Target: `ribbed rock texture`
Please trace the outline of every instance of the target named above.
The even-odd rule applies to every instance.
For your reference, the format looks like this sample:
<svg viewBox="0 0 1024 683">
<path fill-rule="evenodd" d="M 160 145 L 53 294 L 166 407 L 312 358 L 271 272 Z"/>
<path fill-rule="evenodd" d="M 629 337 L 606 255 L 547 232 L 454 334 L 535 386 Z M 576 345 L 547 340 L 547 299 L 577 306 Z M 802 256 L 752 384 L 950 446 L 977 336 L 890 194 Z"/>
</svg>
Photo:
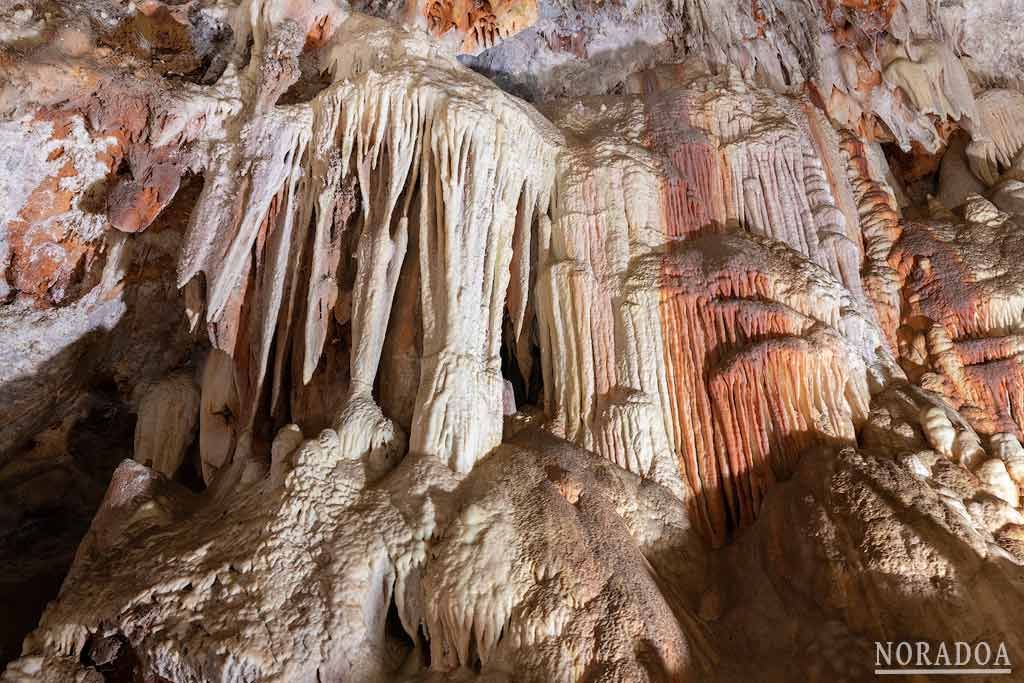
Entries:
<svg viewBox="0 0 1024 683">
<path fill-rule="evenodd" d="M 0 188 L 0 526 L 0 601 L 19 617 L 3 634 L 4 681 L 635 681 L 864 680 L 872 674 L 875 640 L 992 641 L 1023 661 L 1024 332 L 1024 132 L 1021 55 L 984 37 L 989 23 L 1008 41 L 1021 38 L 996 4 L 767 1 L 569 7 L 558 2 L 261 0 L 125 4 L 102 1 L 0 9 L 0 146 L 6 154 Z"/>
</svg>

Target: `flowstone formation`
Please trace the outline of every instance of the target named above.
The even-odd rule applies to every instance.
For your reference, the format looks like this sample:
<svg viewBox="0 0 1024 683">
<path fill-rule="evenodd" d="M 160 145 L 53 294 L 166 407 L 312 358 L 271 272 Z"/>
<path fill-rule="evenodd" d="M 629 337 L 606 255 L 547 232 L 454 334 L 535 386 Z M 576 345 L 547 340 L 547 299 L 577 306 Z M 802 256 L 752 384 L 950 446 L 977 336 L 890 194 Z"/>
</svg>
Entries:
<svg viewBox="0 0 1024 683">
<path fill-rule="evenodd" d="M 0 238 L 0 549 L 0 605 L 17 617 L 2 633 L 3 681 L 601 681 L 861 681 L 873 675 L 876 641 L 986 642 L 1024 663 L 1023 333 L 1024 119 L 1020 56 L 983 38 L 1004 9 L 916 1 L 853 4 L 792 1 L 573 6 L 553 2 L 270 0 L 98 3 L 15 4 L 0 10 L 0 143 L 5 151 Z"/>
</svg>

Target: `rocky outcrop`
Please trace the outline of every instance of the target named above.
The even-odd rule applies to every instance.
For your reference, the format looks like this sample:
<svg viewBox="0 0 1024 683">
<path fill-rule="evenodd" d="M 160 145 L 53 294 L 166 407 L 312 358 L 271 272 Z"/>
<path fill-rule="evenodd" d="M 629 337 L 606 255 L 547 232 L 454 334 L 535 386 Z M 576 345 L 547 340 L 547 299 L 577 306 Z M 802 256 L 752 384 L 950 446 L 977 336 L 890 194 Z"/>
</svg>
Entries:
<svg viewBox="0 0 1024 683">
<path fill-rule="evenodd" d="M 903 280 L 903 295 L 907 304 L 901 334 L 904 364 L 912 377 L 943 396 L 979 430 L 987 434 L 1006 432 L 1020 435 L 1020 426 L 1016 421 L 1020 406 L 1016 388 L 1018 381 L 1015 335 L 1018 326 L 1015 302 L 1020 276 L 1016 274 L 1015 220 L 977 195 L 966 203 L 963 220 L 950 216 L 927 223 L 909 224 L 891 256 Z"/>
<path fill-rule="evenodd" d="M 215 499 L 198 498 L 148 469 L 127 460 L 119 468 L 64 588 L 67 597 L 50 610 L 33 638 L 49 655 L 24 658 L 8 670 L 5 680 L 32 680 L 32 674 L 63 675 L 91 633 L 124 636 L 139 656 L 142 670 L 170 680 L 231 680 L 242 677 L 284 681 L 335 678 L 366 680 L 417 670 L 426 657 L 439 672 L 465 666 L 484 672 L 516 672 L 530 680 L 573 679 L 595 666 L 608 670 L 611 680 L 691 676 L 700 670 L 700 635 L 676 619 L 688 609 L 687 596 L 664 595 L 646 568 L 652 565 L 689 580 L 691 595 L 704 579 L 702 543 L 672 493 L 551 438 L 523 433 L 493 452 L 462 483 L 433 456 L 411 457 L 375 484 L 366 480 L 366 462 L 350 458 L 326 432 L 275 461 L 271 477 L 245 483 Z M 203 540 L 175 529 L 203 528 Z M 75 589 L 99 583 L 108 587 L 102 592 Z M 212 659 L 207 654 L 222 647 L 230 656 Z M 467 582 L 475 586 L 472 600 L 463 592 Z M 295 618 L 274 618 L 284 608 Z M 430 538 L 445 539 L 428 550 Z"/>
</svg>

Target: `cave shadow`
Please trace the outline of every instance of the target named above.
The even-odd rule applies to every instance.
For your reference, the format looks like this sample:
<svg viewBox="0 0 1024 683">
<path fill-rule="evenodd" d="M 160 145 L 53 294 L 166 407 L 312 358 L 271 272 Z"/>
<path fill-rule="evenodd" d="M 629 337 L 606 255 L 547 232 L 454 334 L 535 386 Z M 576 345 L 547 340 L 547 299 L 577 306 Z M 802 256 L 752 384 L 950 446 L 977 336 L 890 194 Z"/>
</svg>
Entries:
<svg viewBox="0 0 1024 683">
<path fill-rule="evenodd" d="M 130 457 L 134 419 L 124 424 L 123 402 L 110 391 L 109 380 L 91 371 L 81 381 L 84 411 L 68 432 L 67 451 L 39 463 L 29 463 L 29 471 L 8 473 L 36 446 L 35 437 L 68 416 L 76 407 L 78 391 L 52 380 L 67 377 L 69 369 L 99 368 L 106 337 L 117 333 L 118 326 L 109 330 L 92 330 L 51 358 L 34 374 L 14 379 L 0 386 L 0 404 L 10 405 L 10 396 L 46 396 L 51 411 L 23 424 L 5 425 L 15 446 L 0 454 L 0 568 L 0 613 L 7 617 L 0 621 L 0 668 L 20 656 L 22 640 L 36 625 L 48 602 L 56 597 L 73 560 L 76 549 L 86 533 L 116 465 L 124 457 Z M 58 386 L 56 393 L 47 389 Z"/>
<path fill-rule="evenodd" d="M 152 255 L 153 247 L 168 239 L 168 235 L 147 236 L 170 229 L 182 235 L 191 203 L 203 183 L 200 177 L 187 176 L 175 198 L 146 232 L 127 237 L 135 241 L 122 278 L 105 296 L 119 298 L 120 316 L 112 326 L 98 324 L 27 373 L 0 383 L 0 404 L 4 411 L 0 434 L 0 613 L 6 617 L 0 621 L 0 670 L 20 655 L 23 638 L 35 628 L 48 602 L 56 598 L 80 543 L 88 529 L 118 463 L 133 455 L 135 420 L 131 389 L 154 372 L 165 373 L 193 363 L 194 339 L 188 336 L 182 296 L 174 281 L 174 271 Z M 78 299 L 53 308 L 54 315 L 89 315 L 112 303 L 108 297 L 85 301 L 103 283 L 97 279 Z M 46 431 L 66 429 L 66 443 L 48 443 Z M 0 316 L 20 312 L 7 307 L 21 304 L 0 304 Z M 48 340 L 56 345 L 62 341 L 58 326 Z M 85 311 L 69 312 L 71 306 L 82 306 Z"/>
<path fill-rule="evenodd" d="M 879 452 L 854 447 L 855 457 L 877 462 L 867 469 L 854 464 L 835 468 L 822 462 L 849 457 L 827 447 L 804 455 L 819 461 L 771 490 L 757 522 L 740 532 L 734 542 L 714 553 L 712 562 L 726 609 L 707 624 L 720 648 L 722 681 L 746 681 L 754 670 L 762 681 L 878 681 L 875 669 L 896 667 L 877 660 L 876 644 L 907 642 L 928 644 L 933 661 L 940 642 L 951 648 L 955 641 L 990 643 L 993 651 L 1005 640 L 1014 676 L 941 675 L 944 681 L 1018 680 L 1023 641 L 1014 620 L 1024 602 L 1024 568 L 1003 556 L 982 557 L 963 536 L 929 513 L 928 503 L 906 483 L 912 475 L 893 459 Z M 910 532 L 897 552 L 878 547 L 868 518 L 855 514 L 865 504 L 859 491 L 875 497 Z M 919 538 L 934 554 L 965 575 L 955 577 L 921 573 L 920 558 L 910 554 Z M 836 532 L 830 544 L 822 544 L 830 534 L 813 525 L 821 522 Z M 833 485 L 836 475 L 847 478 L 850 490 Z M 902 680 L 932 680 L 924 674 Z M 811 526 L 790 526 L 794 518 Z M 922 591 L 920 581 L 927 578 L 929 591 Z M 982 581 L 990 587 L 979 591 Z"/>
<path fill-rule="evenodd" d="M 628 79 L 635 74 L 663 63 L 672 63 L 685 56 L 667 41 L 654 44 L 637 39 L 627 44 L 601 51 L 535 71 L 512 72 L 508 68 L 510 61 L 518 61 L 513 56 L 516 50 L 528 49 L 527 42 L 547 43 L 547 38 L 535 27 L 531 27 L 476 56 L 460 55 L 458 59 L 461 64 L 491 81 L 501 90 L 532 104 L 541 106 L 578 95 L 595 96 L 603 94 L 620 95 L 625 93 Z M 602 81 L 598 76 L 609 71 L 624 76 L 614 81 Z M 543 84 L 561 83 L 561 90 L 544 93 Z M 605 86 L 592 88 L 586 86 L 596 82 Z M 551 55 L 560 54 L 552 49 Z"/>
</svg>

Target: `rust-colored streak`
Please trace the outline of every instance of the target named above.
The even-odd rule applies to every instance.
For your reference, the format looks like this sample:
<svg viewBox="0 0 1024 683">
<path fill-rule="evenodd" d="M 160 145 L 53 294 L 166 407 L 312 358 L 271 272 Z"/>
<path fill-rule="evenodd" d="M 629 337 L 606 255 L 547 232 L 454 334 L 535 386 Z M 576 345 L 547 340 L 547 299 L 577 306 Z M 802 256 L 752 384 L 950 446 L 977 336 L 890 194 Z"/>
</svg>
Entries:
<svg viewBox="0 0 1024 683">
<path fill-rule="evenodd" d="M 642 80 L 650 144 L 665 160 L 665 179 L 661 185 L 662 228 L 666 236 L 685 238 L 671 246 L 662 261 L 659 318 L 661 326 L 668 398 L 665 422 L 681 471 L 696 494 L 697 513 L 713 545 L 723 545 L 736 530 L 752 523 L 770 486 L 791 474 L 802 451 L 816 444 L 852 438 L 851 413 L 845 397 L 848 367 L 836 350 L 838 334 L 816 330 L 810 301 L 778 301 L 781 290 L 775 279 L 791 276 L 773 271 L 773 265 L 746 256 L 733 258 L 709 234 L 723 232 L 728 213 L 726 183 L 734 171 L 707 135 L 692 128 L 686 93 L 648 73 Z M 839 317 L 836 311 L 823 313 L 829 321 Z"/>
<path fill-rule="evenodd" d="M 665 178 L 662 189 L 666 234 L 673 237 L 696 236 L 706 231 L 719 231 L 724 224 L 725 218 L 720 198 L 725 194 L 720 156 L 706 134 L 692 126 L 686 96 L 681 90 L 660 90 L 654 73 L 645 74 L 643 83 L 648 134 L 654 147 L 664 156 Z"/>
<path fill-rule="evenodd" d="M 678 256 L 665 261 L 664 273 L 667 282 L 707 282 L 704 291 L 688 289 L 663 290 L 661 313 L 669 386 L 676 412 L 671 416 L 680 464 L 691 486 L 697 492 L 701 515 L 714 544 L 724 543 L 734 529 L 751 524 L 767 490 L 775 480 L 789 475 L 803 449 L 838 436 L 844 432 L 842 398 L 846 381 L 841 362 L 837 364 L 826 344 L 813 345 L 803 338 L 811 321 L 787 306 L 772 302 L 773 288 L 769 274 L 725 267 L 709 276 L 681 267 Z M 822 433 L 822 419 L 829 427 Z"/>
<path fill-rule="evenodd" d="M 901 322 L 905 353 L 902 360 L 908 372 L 922 377 L 921 383 L 945 396 L 979 432 L 989 434 L 1003 432 L 1024 436 L 1024 353 L 1024 338 L 1019 334 L 1020 324 L 1018 293 L 1023 279 L 1018 262 L 1020 250 L 1019 226 L 1011 219 L 993 223 L 962 222 L 952 217 L 908 224 L 890 259 L 897 271 L 905 307 Z"/>
</svg>

